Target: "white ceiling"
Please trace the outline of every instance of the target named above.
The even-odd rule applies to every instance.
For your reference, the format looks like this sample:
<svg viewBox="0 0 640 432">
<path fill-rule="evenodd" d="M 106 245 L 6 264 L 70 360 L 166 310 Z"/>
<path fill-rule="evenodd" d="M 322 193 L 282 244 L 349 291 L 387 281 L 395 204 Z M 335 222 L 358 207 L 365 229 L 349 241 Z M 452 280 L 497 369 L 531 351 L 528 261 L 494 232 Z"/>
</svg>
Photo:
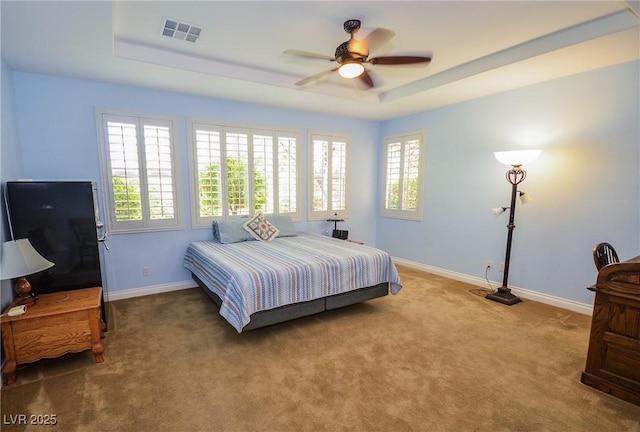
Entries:
<svg viewBox="0 0 640 432">
<path fill-rule="evenodd" d="M 640 2 L 636 1 L 334 1 L 75 1 L 1 1 L 2 56 L 11 69 L 93 80 L 375 120 L 387 119 L 640 58 Z M 333 56 L 336 47 L 350 37 L 341 27 L 346 19 L 362 19 L 361 38 L 377 27 L 393 30 L 396 36 L 370 56 L 431 54 L 434 60 L 427 66 L 368 66 L 377 87 L 364 91 L 334 73 L 326 80 L 304 89 L 293 85 L 296 81 L 335 66 L 328 61 L 296 58 L 282 53 L 287 48 Z M 193 43 L 161 36 L 163 18 L 171 18 L 203 28 L 200 41 Z"/>
</svg>

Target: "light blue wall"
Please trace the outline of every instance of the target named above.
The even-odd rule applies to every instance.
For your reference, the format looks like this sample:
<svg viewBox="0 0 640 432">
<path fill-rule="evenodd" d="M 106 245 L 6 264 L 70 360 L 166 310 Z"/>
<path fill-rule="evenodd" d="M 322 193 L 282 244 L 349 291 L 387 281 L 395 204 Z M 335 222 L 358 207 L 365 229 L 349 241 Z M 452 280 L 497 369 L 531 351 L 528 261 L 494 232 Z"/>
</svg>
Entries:
<svg viewBox="0 0 640 432">
<path fill-rule="evenodd" d="M 24 171 L 14 175 L 42 179 L 90 179 L 100 183 L 94 108 L 98 107 L 173 115 L 179 118 L 183 197 L 189 197 L 186 118 L 190 116 L 233 122 L 299 128 L 306 148 L 307 130 L 333 131 L 352 135 L 352 217 L 343 226 L 354 237 L 389 251 L 393 256 L 474 277 L 484 277 L 485 260 L 504 261 L 507 214 L 495 219 L 488 208 L 508 204 L 510 188 L 503 176 L 507 168 L 494 160 L 493 151 L 518 148 L 523 134 L 536 132 L 543 152 L 538 160 L 526 167 L 529 176 L 520 187 L 534 198 L 534 203 L 517 208 L 510 283 L 515 286 L 591 305 L 593 297 L 584 288 L 594 282 L 596 273 L 590 255 L 593 244 L 606 239 L 615 245 L 624 260 L 640 252 L 640 133 L 637 121 L 640 115 L 639 62 L 632 62 L 379 123 L 193 96 L 19 72 L 13 73 L 18 134 Z M 114 291 L 181 282 L 190 278 L 182 266 L 182 256 L 189 241 L 210 237 L 208 230 L 190 230 L 189 204 L 184 199 L 185 231 L 111 236 L 111 251 L 107 256 L 109 290 Z M 423 222 L 408 222 L 380 217 L 381 141 L 384 136 L 421 128 L 427 129 L 426 202 Z M 298 229 L 324 232 L 329 223 L 298 224 Z M 489 276 L 493 281 L 502 280 L 496 268 Z M 151 276 L 142 277 L 142 267 L 151 267 Z"/>
<path fill-rule="evenodd" d="M 1 97 L 1 119 L 0 126 L 1 130 L 0 153 L 0 182 L 4 185 L 6 180 L 22 176 L 22 166 L 20 144 L 18 137 L 15 113 L 15 101 L 14 96 L 13 73 L 2 58 L 0 71 L 1 85 L 0 95 Z M 5 308 L 13 299 L 13 286 L 10 280 L 2 280 L 0 290 L 0 310 Z M 2 223 L 0 223 L 0 241 L 4 242 L 11 239 L 10 233 L 8 227 L 4 202 L 4 187 L 0 193 L 2 200 L 0 213 L 2 216 Z"/>
<path fill-rule="evenodd" d="M 640 87 L 640 70 L 638 61 L 584 73 L 381 123 L 381 137 L 419 128 L 427 128 L 427 156 L 424 221 L 416 222 L 379 218 L 377 224 L 377 246 L 397 257 L 458 273 L 483 278 L 486 260 L 496 263 L 504 261 L 508 213 L 496 218 L 488 209 L 509 204 L 511 187 L 504 177 L 507 167 L 494 160 L 493 152 L 522 148 L 523 135 L 539 134 L 535 146 L 544 150 L 538 160 L 525 167 L 529 175 L 519 188 L 532 196 L 535 201 L 525 206 L 517 205 L 509 283 L 514 286 L 592 305 L 593 295 L 584 288 L 595 282 L 596 273 L 591 254 L 593 246 L 600 241 L 612 242 L 623 260 L 640 254 Z M 502 276 L 495 265 L 489 279 L 502 282 Z"/>
<path fill-rule="evenodd" d="M 352 201 L 351 217 L 340 228 L 351 230 L 351 236 L 373 245 L 375 241 L 375 215 L 376 208 L 378 123 L 372 122 L 200 97 L 28 73 L 14 72 L 18 124 L 24 165 L 24 178 L 55 180 L 73 179 L 96 181 L 101 192 L 95 113 L 95 108 L 103 108 L 177 116 L 179 123 L 179 139 L 185 230 L 172 232 L 110 235 L 110 251 L 105 254 L 108 288 L 109 292 L 188 281 L 190 276 L 181 263 L 189 241 L 211 238 L 211 231 L 204 229 L 192 230 L 189 202 L 189 178 L 187 144 L 187 117 L 194 117 L 221 121 L 299 129 L 305 151 L 303 167 L 307 170 L 306 153 L 307 136 L 309 129 L 347 134 L 352 137 L 352 157 L 357 163 L 357 169 L 351 179 Z M 322 233 L 332 226 L 329 222 L 298 223 L 298 229 Z M 150 276 L 142 276 L 143 267 L 150 267 Z"/>
</svg>

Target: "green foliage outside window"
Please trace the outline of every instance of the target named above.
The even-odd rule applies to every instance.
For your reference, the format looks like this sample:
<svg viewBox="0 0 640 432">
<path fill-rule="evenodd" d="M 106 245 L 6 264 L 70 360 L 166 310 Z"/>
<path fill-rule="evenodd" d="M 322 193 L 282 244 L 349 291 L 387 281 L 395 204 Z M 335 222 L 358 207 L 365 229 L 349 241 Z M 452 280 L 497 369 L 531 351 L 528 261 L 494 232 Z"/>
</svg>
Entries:
<svg viewBox="0 0 640 432">
<path fill-rule="evenodd" d="M 266 211 L 267 197 L 266 177 L 259 171 L 255 169 L 254 174 L 254 205 L 256 210 Z"/>
<path fill-rule="evenodd" d="M 242 214 L 242 212 L 249 204 L 246 194 L 248 190 L 247 178 L 246 174 L 247 170 L 245 161 L 240 159 L 227 159 L 227 190 L 229 211 L 230 215 L 235 215 Z M 208 165 L 199 175 L 199 193 L 200 213 L 202 217 L 206 217 L 221 216 L 221 199 L 220 170 L 217 165 Z M 260 171 L 254 170 L 254 210 L 261 210 L 265 208 L 267 200 L 266 178 Z"/>
<path fill-rule="evenodd" d="M 418 190 L 418 181 L 416 178 L 412 178 L 405 181 L 405 192 L 403 204 L 403 210 L 417 210 Z"/>
<path fill-rule="evenodd" d="M 126 183 L 123 178 L 113 177 L 113 188 L 115 209 L 116 221 L 127 221 L 142 220 L 142 210 L 140 193 L 138 189 L 131 185 Z"/>
<path fill-rule="evenodd" d="M 218 165 L 209 165 L 205 167 L 204 171 L 199 173 L 199 203 L 200 215 L 203 217 L 211 217 L 220 215 L 220 198 L 219 169 Z"/>
<path fill-rule="evenodd" d="M 399 197 L 399 183 L 394 183 L 389 185 L 387 195 L 387 199 L 386 208 L 391 209 L 398 209 Z"/>
<path fill-rule="evenodd" d="M 418 180 L 414 178 L 404 180 L 404 193 L 402 194 L 403 202 L 402 209 L 399 207 L 400 191 L 399 183 L 394 183 L 389 186 L 388 190 L 387 203 L 386 208 L 400 210 L 414 210 L 417 208 L 418 190 Z"/>
</svg>

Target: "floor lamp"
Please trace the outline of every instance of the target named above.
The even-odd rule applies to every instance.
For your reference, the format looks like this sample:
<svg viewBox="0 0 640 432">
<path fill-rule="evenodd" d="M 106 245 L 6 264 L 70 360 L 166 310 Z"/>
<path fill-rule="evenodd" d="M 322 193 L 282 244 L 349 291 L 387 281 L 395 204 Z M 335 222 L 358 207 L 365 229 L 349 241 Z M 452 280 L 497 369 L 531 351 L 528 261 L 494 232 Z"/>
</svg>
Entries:
<svg viewBox="0 0 640 432">
<path fill-rule="evenodd" d="M 509 222 L 507 226 L 508 232 L 504 266 L 503 281 L 502 286 L 498 288 L 496 292 L 488 294 L 485 298 L 508 305 L 513 305 L 522 301 L 519 297 L 515 296 L 508 287 L 508 280 L 513 232 L 515 226 L 514 222 L 516 203 L 516 197 L 519 195 L 523 204 L 529 201 L 528 197 L 524 192 L 518 191 L 518 185 L 523 182 L 527 174 L 521 165 L 534 161 L 539 155 L 542 150 L 523 150 L 519 151 L 513 151 L 495 152 L 494 155 L 498 161 L 511 167 L 506 173 L 506 179 L 512 186 L 511 201 L 509 207 L 499 207 L 491 210 L 496 216 L 504 212 L 509 208 Z"/>
</svg>

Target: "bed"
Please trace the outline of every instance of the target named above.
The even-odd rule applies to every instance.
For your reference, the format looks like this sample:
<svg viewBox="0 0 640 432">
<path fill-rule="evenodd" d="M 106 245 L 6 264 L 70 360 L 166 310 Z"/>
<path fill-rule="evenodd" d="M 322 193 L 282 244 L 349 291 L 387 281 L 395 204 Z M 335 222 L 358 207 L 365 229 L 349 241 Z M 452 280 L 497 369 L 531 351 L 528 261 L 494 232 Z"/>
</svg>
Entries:
<svg viewBox="0 0 640 432">
<path fill-rule="evenodd" d="M 205 240 L 192 242 L 185 253 L 184 264 L 200 287 L 209 295 L 219 308 L 219 313 L 235 328 L 238 333 L 384 296 L 390 293 L 397 294 L 402 286 L 396 267 L 387 253 L 375 248 L 325 236 L 294 231 L 294 234 L 277 236 L 269 241 L 260 241 L 250 238 L 239 241 L 222 243 L 218 240 Z"/>
</svg>

